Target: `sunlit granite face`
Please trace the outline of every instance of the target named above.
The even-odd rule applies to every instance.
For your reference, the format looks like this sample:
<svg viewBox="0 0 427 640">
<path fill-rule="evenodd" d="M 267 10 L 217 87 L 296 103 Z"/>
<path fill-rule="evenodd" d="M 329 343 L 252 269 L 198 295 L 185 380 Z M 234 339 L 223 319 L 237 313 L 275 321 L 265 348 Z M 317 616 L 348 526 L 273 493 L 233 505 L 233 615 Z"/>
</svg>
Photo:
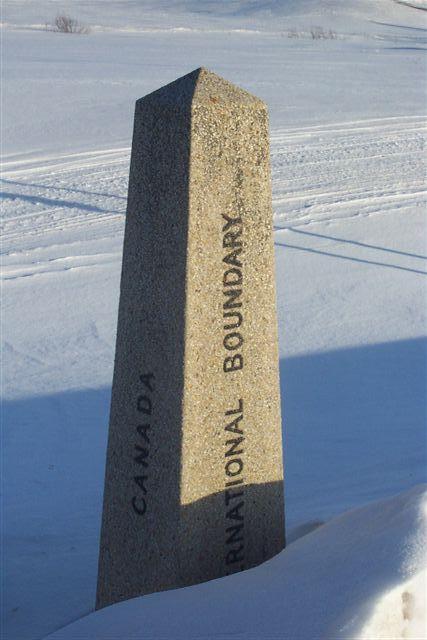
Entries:
<svg viewBox="0 0 427 640">
<path fill-rule="evenodd" d="M 272 221 L 267 108 L 263 102 L 205 69 L 199 69 L 137 101 L 132 152 L 107 460 L 97 599 L 97 608 L 138 595 L 194 584 L 255 566 L 284 548 L 283 476 Z"/>
</svg>

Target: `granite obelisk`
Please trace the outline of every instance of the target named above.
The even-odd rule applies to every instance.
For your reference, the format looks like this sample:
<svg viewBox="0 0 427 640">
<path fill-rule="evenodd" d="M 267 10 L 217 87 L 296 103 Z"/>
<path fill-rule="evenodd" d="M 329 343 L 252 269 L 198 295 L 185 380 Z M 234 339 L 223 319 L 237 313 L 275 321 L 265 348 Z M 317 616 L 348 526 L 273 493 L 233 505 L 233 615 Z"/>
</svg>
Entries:
<svg viewBox="0 0 427 640">
<path fill-rule="evenodd" d="M 136 102 L 108 444 L 100 552 L 97 600 L 98 608 L 133 596 L 193 584 L 252 567 L 273 556 L 284 547 L 283 474 L 269 154 L 267 107 L 262 101 L 202 67 Z"/>
</svg>

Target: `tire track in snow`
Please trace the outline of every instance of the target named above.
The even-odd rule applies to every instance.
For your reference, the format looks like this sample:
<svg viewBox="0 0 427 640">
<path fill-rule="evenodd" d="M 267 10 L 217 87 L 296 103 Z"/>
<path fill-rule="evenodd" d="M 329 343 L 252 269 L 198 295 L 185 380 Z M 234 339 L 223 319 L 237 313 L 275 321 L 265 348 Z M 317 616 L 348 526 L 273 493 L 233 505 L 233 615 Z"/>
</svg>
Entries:
<svg viewBox="0 0 427 640">
<path fill-rule="evenodd" d="M 2 271 L 2 280 L 6 281 L 26 277 L 50 274 L 60 271 L 66 271 L 87 268 L 94 266 L 102 266 L 114 262 L 120 257 L 118 253 L 95 253 L 90 255 L 74 255 L 47 259 L 43 261 L 34 261 L 26 265 L 22 265 L 5 267 Z"/>
<path fill-rule="evenodd" d="M 276 226 L 282 228 L 388 212 L 405 207 L 422 206 L 425 201 L 425 169 L 424 152 L 426 133 L 426 119 L 420 115 L 350 121 L 274 130 L 271 137 L 273 193 Z M 4 279 L 52 272 L 47 247 L 56 245 L 55 259 L 66 261 L 68 268 L 95 265 L 97 258 L 88 257 L 83 266 L 79 256 L 73 256 L 70 247 L 77 239 L 87 243 L 100 237 L 116 239 L 119 247 L 123 231 L 126 203 L 130 148 L 103 150 L 26 160 L 14 159 L 3 164 L 3 221 L 2 226 Z M 47 250 L 42 253 L 45 266 L 31 258 L 35 249 L 41 247 Z M 54 269 L 65 265 L 59 261 Z"/>
<path fill-rule="evenodd" d="M 422 206 L 425 201 L 425 166 L 424 155 L 426 132 L 426 119 L 418 116 L 405 116 L 401 118 L 390 118 L 347 123 L 347 126 L 306 127 L 297 130 L 298 136 L 292 140 L 293 130 L 275 131 L 272 135 L 272 155 L 273 201 L 276 225 L 283 228 L 316 222 L 389 212 L 403 207 Z"/>
</svg>

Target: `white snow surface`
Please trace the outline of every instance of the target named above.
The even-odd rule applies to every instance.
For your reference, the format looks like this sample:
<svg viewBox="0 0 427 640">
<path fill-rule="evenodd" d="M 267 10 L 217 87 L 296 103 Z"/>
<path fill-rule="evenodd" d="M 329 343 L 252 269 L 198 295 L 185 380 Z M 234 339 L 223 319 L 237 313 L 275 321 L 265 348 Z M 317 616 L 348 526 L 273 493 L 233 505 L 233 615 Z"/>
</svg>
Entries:
<svg viewBox="0 0 427 640">
<path fill-rule="evenodd" d="M 422 487 L 416 487 L 405 494 L 346 513 L 291 544 L 287 550 L 255 569 L 201 585 L 135 599 L 107 608 L 89 616 L 50 636 L 48 640 L 110 640 L 122 637 L 124 628 L 126 640 L 141 638 L 173 638 L 177 640 L 210 639 L 280 639 L 305 640 L 314 638 L 376 640 L 383 638 L 423 638 L 425 629 L 426 569 L 413 574 L 405 572 L 405 565 L 412 560 L 425 563 L 425 557 L 418 557 L 420 538 L 425 549 L 426 533 L 419 521 L 426 517 L 427 493 Z M 406 539 L 406 548 L 400 543 Z"/>
<path fill-rule="evenodd" d="M 283 638 L 287 640 L 343 638 L 425 638 L 425 508 L 427 351 L 425 335 L 427 238 L 425 198 L 426 58 L 427 11 L 420 0 L 406 3 L 389 0 L 219 1 L 209 0 L 114 1 L 4 0 L 2 7 L 2 418 L 4 550 L 2 633 L 7 640 L 39 639 L 92 612 L 94 605 L 109 402 L 112 374 L 134 100 L 198 66 L 205 66 L 263 98 L 270 107 L 272 170 L 286 485 L 287 549 L 262 567 L 204 585 L 140 598 L 87 616 L 54 638 Z M 44 30 L 44 24 L 65 11 L 93 28 L 89 35 L 66 35 Z M 309 29 L 316 24 L 337 34 L 334 40 L 312 40 Z"/>
</svg>

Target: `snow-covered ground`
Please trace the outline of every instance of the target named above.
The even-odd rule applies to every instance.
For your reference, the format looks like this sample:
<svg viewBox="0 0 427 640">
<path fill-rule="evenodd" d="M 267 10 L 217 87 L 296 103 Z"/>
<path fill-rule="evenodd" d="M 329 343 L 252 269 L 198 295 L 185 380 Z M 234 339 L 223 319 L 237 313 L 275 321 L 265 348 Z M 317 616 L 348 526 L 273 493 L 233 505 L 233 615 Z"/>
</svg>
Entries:
<svg viewBox="0 0 427 640">
<path fill-rule="evenodd" d="M 3 0 L 2 332 L 4 575 L 3 634 L 8 640 L 37 639 L 93 611 L 103 480 L 133 109 L 135 99 L 203 64 L 268 101 L 270 110 L 286 481 L 288 548 L 269 563 L 243 574 L 193 588 L 150 596 L 101 611 L 63 632 L 62 638 L 244 638 L 423 638 L 426 508 L 420 483 L 425 483 L 427 350 L 425 336 L 427 233 L 425 201 L 426 11 L 388 0 L 220 1 L 209 0 L 115 1 Z M 42 26 L 64 10 L 93 29 L 86 37 L 45 32 Z M 338 35 L 332 40 L 312 40 L 309 30 L 317 25 Z"/>
<path fill-rule="evenodd" d="M 417 534 L 420 518 L 426 518 L 427 506 L 423 489 L 417 487 L 400 496 L 349 512 L 291 544 L 286 552 L 253 570 L 197 586 L 131 600 L 98 612 L 52 635 L 49 640 L 104 640 L 154 638 L 181 640 L 212 639 L 276 640 L 347 639 L 373 640 L 408 638 L 425 639 L 423 607 L 427 584 L 425 570 L 405 579 L 402 575 L 408 563 L 426 563 L 420 547 L 426 544 Z"/>
</svg>

